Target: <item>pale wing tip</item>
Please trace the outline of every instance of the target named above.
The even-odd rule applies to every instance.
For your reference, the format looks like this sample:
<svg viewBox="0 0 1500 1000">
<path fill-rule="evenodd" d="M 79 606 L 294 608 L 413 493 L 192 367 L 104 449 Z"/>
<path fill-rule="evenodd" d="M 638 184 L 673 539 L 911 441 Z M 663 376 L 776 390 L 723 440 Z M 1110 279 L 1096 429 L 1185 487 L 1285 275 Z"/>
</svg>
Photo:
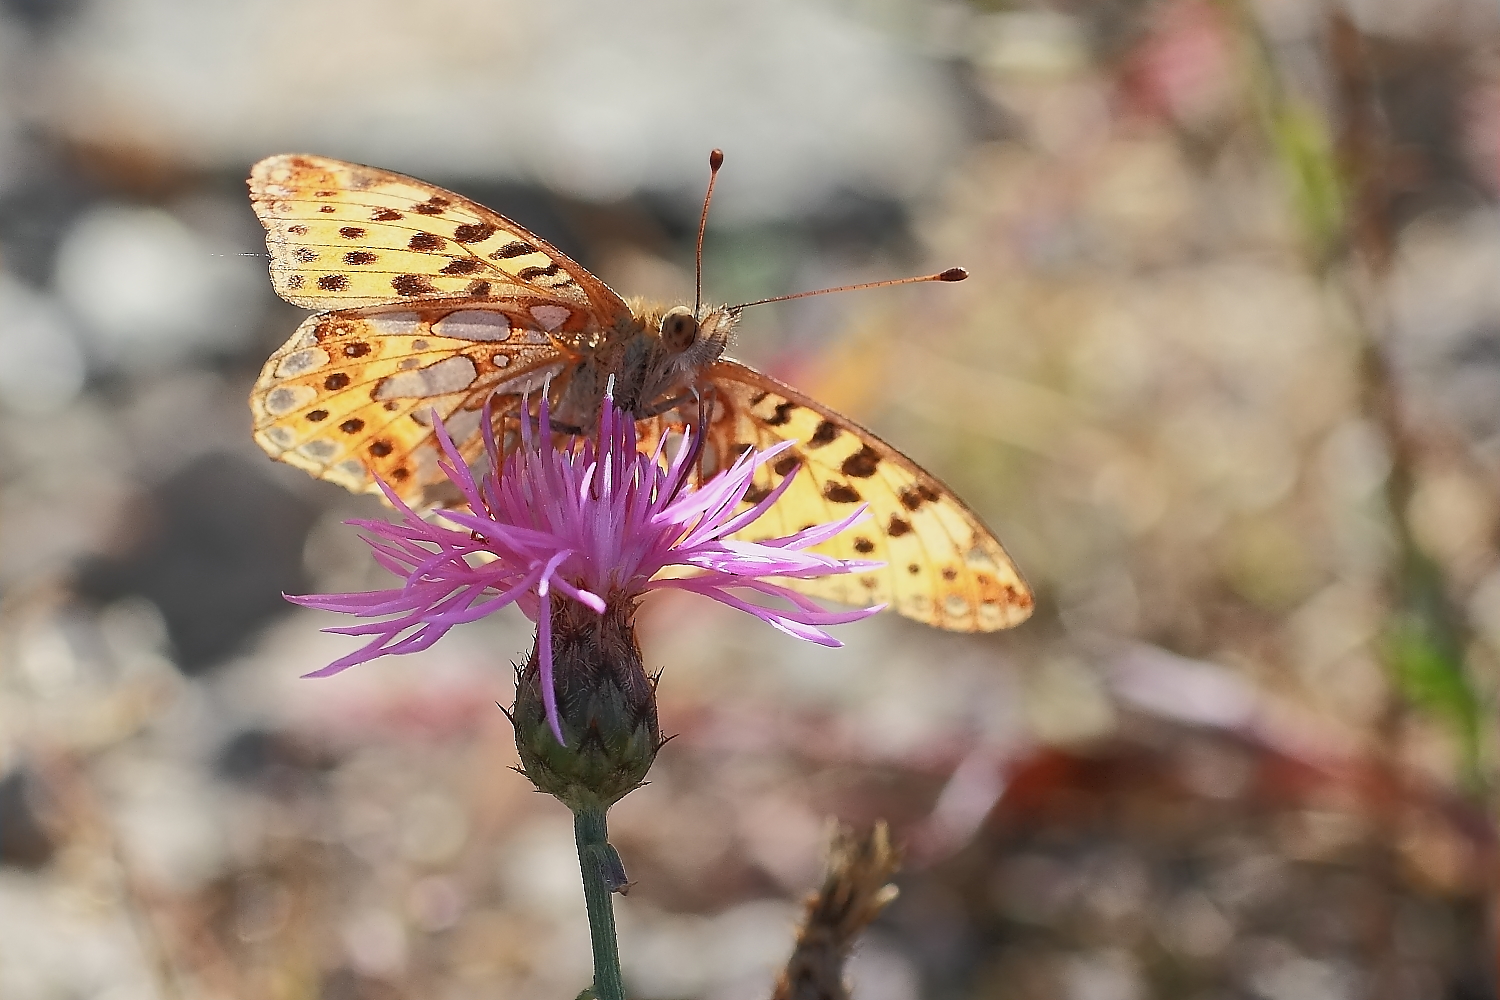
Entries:
<svg viewBox="0 0 1500 1000">
<path fill-rule="evenodd" d="M 278 153 L 263 158 L 255 162 L 251 167 L 249 175 L 252 181 L 268 177 L 278 171 L 294 168 L 325 168 L 342 165 L 342 162 L 315 154 L 305 153 Z"/>
<path fill-rule="evenodd" d="M 252 178 L 265 174 L 294 155 L 282 153 L 264 157 L 255 162 L 250 169 L 250 174 Z"/>
<path fill-rule="evenodd" d="M 306 158 L 301 154 L 283 153 L 262 158 L 251 166 L 247 181 L 252 191 L 252 197 L 267 185 L 284 180 L 293 168 L 293 161 Z"/>
</svg>

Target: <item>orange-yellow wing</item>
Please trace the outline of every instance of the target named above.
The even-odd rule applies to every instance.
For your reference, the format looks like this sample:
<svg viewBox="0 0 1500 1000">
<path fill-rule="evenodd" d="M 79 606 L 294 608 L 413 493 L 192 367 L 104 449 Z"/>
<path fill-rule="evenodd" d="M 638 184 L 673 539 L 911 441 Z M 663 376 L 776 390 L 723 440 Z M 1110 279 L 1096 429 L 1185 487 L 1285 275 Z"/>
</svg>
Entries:
<svg viewBox="0 0 1500 1000">
<path fill-rule="evenodd" d="M 535 313 L 540 309 L 548 323 L 559 318 L 552 310 L 566 307 L 489 303 L 482 308 L 459 300 L 320 314 L 308 318 L 266 364 L 250 396 L 255 439 L 271 456 L 356 492 L 378 492 L 374 477 L 384 479 L 408 504 L 421 505 L 439 501 L 445 480 L 436 464 L 440 454 L 430 423 L 435 409 L 469 463 L 482 455 L 481 419 L 484 402 L 494 394 L 498 413 L 516 407 L 522 394 L 535 392 L 550 380 L 555 393 L 568 376 L 570 360 Z M 581 322 L 575 311 L 561 325 Z"/>
<path fill-rule="evenodd" d="M 396 302 L 440 298 L 550 302 L 591 311 L 601 329 L 628 309 L 615 293 L 576 262 L 514 222 L 455 193 L 398 173 L 308 154 L 282 154 L 256 162 L 249 179 L 252 204 L 267 233 L 273 283 L 279 296 L 297 305 L 314 310 L 349 309 Z"/>
<path fill-rule="evenodd" d="M 815 550 L 842 558 L 884 561 L 884 568 L 849 575 L 782 582 L 804 593 L 858 607 L 886 603 L 906 617 L 951 631 L 980 632 L 1004 629 L 1023 622 L 1032 612 L 1033 596 L 998 540 L 950 489 L 872 432 L 781 382 L 735 361 L 723 360 L 710 367 L 700 387 L 712 412 L 706 442 L 705 471 L 726 465 L 748 445 L 761 450 L 787 439 L 798 443 L 760 471 L 748 500 L 762 499 L 785 476 L 798 468 L 793 483 L 774 506 L 739 536 L 752 540 L 788 535 L 812 525 L 841 519 L 860 503 L 868 505 L 868 517 Z M 643 444 L 651 444 L 664 427 L 643 427 Z"/>
</svg>

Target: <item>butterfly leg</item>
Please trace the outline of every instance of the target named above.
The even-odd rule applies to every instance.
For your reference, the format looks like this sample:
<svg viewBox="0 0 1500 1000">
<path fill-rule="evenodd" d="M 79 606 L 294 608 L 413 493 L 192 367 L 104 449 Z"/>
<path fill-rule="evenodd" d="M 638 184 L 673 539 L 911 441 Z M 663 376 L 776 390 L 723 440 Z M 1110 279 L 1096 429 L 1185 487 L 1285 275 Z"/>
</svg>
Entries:
<svg viewBox="0 0 1500 1000">
<path fill-rule="evenodd" d="M 645 419 L 663 414 L 693 399 L 698 399 L 701 408 L 702 400 L 696 388 L 687 393 L 664 398 L 652 404 L 636 415 L 638 420 Z"/>
<path fill-rule="evenodd" d="M 518 425 L 523 422 L 529 425 L 530 432 L 534 435 L 540 433 L 540 409 L 532 406 L 532 398 L 528 395 L 519 398 L 519 405 L 513 405 L 497 412 L 500 420 L 515 419 Z M 585 429 L 581 426 L 565 421 L 559 420 L 554 411 L 548 415 L 549 426 L 555 435 L 579 436 L 585 433 Z"/>
<path fill-rule="evenodd" d="M 677 404 L 684 403 L 691 399 L 697 403 L 697 417 L 694 432 L 690 437 L 691 457 L 684 467 L 700 469 L 700 475 L 707 476 L 712 472 L 704 466 L 704 457 L 709 421 L 709 416 L 704 397 L 694 386 L 687 395 L 677 398 Z"/>
</svg>

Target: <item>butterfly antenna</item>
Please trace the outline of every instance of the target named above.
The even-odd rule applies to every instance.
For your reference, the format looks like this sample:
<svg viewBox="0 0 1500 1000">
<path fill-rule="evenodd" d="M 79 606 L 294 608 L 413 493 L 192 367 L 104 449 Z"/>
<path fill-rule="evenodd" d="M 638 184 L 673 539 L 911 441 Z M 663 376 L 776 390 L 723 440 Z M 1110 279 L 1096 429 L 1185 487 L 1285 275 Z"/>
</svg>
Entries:
<svg viewBox="0 0 1500 1000">
<path fill-rule="evenodd" d="M 695 292 L 694 317 L 700 316 L 701 300 L 703 246 L 709 207 L 718 173 L 724 163 L 724 152 L 716 148 L 711 151 L 709 162 L 711 173 L 700 216 L 700 221 L 697 234 L 695 262 Z"/>
<path fill-rule="evenodd" d="M 841 286 L 784 295 L 754 301 L 728 307 L 728 312 L 735 313 L 752 306 L 793 300 L 827 294 L 934 281 L 949 282 L 962 281 L 968 277 L 968 271 L 961 267 L 954 267 L 938 273 L 926 275 Z"/>
</svg>

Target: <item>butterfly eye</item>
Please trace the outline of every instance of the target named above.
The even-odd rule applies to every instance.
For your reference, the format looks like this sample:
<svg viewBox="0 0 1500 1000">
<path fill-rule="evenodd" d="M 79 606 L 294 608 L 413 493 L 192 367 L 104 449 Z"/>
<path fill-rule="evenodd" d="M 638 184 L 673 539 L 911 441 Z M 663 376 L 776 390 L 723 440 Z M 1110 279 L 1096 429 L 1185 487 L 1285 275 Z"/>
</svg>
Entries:
<svg viewBox="0 0 1500 1000">
<path fill-rule="evenodd" d="M 680 353 L 690 347 L 696 339 L 699 328 L 697 320 L 686 306 L 676 306 L 666 312 L 662 319 L 660 336 L 663 344 L 671 352 Z"/>
</svg>

